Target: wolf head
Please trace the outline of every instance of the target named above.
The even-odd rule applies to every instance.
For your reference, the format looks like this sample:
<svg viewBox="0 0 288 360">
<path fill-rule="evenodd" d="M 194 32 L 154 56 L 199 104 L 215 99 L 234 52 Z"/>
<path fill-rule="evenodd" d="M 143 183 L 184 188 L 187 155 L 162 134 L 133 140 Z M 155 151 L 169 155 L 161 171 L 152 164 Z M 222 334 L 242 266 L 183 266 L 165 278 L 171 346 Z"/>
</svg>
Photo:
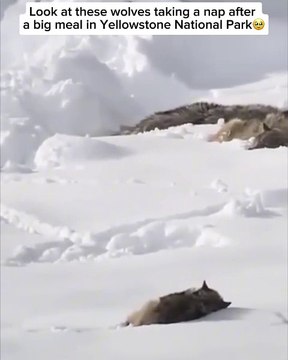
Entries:
<svg viewBox="0 0 288 360">
<path fill-rule="evenodd" d="M 222 309 L 227 308 L 230 304 L 231 306 L 231 302 L 227 302 L 223 300 L 223 299 L 218 292 L 208 287 L 206 281 L 204 281 L 201 288 L 192 293 L 194 294 L 193 295 L 202 302 L 207 312 L 208 313 Z"/>
<path fill-rule="evenodd" d="M 285 127 L 285 126 L 277 128 L 276 125 L 273 129 L 268 125 L 264 123 L 264 132 L 256 137 L 253 142 L 248 148 L 248 150 L 258 149 L 261 148 L 276 148 L 282 146 L 288 146 L 288 126 Z"/>
</svg>

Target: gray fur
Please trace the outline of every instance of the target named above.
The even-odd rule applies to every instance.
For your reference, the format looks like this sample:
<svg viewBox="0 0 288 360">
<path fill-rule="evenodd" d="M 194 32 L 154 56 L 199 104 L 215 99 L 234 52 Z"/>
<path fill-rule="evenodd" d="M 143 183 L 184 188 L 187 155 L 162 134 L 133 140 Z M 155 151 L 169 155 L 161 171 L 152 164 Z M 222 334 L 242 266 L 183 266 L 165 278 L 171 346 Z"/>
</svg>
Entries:
<svg viewBox="0 0 288 360">
<path fill-rule="evenodd" d="M 287 146 L 288 120 L 288 114 L 284 113 L 268 113 L 264 120 L 256 119 L 245 120 L 239 119 L 233 119 L 224 124 L 218 132 L 210 137 L 208 141 L 216 141 L 221 142 L 226 141 L 230 141 L 234 139 L 238 139 L 247 140 L 251 138 L 255 138 L 253 147 L 249 148 L 257 148 L 254 146 L 263 147 L 267 147 L 274 148 L 280 146 Z"/>
<path fill-rule="evenodd" d="M 250 147 L 247 148 L 250 150 L 264 148 L 277 148 L 281 146 L 283 146 L 288 147 L 288 128 L 284 129 L 274 128 L 272 129 L 268 129 L 261 134 L 256 137 Z"/>
<path fill-rule="evenodd" d="M 193 320 L 198 319 L 211 313 L 228 307 L 232 303 L 228 302 L 225 302 L 218 292 L 208 287 L 204 280 L 202 287 L 198 289 L 188 289 L 184 291 L 170 294 L 161 297 L 157 299 L 148 301 L 146 304 L 137 311 L 128 316 L 127 321 L 121 325 L 126 326 L 131 325 L 134 326 L 148 325 L 155 324 L 167 324 L 190 321 Z"/>
<path fill-rule="evenodd" d="M 122 127 L 120 131 L 121 134 L 132 134 L 139 133 L 156 129 L 166 129 L 172 126 L 182 125 L 187 123 L 198 124 L 216 124 L 221 117 L 227 122 L 232 119 L 236 118 L 248 120 L 255 119 L 264 120 L 268 113 L 279 114 L 282 112 L 275 107 L 257 104 L 255 105 L 232 105 L 227 106 L 213 103 L 201 102 L 197 102 L 192 104 L 165 111 L 157 112 L 140 121 L 135 127 Z"/>
</svg>

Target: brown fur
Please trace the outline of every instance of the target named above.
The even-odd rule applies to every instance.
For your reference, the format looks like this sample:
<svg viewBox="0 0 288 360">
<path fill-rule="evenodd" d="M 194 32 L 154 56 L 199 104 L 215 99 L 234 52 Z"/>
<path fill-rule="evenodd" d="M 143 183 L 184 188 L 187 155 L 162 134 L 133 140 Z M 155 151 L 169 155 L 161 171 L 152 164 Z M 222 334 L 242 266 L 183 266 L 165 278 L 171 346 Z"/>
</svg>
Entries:
<svg viewBox="0 0 288 360">
<path fill-rule="evenodd" d="M 267 115 L 264 121 L 267 126 L 271 129 L 275 129 L 274 128 L 286 130 L 288 129 L 288 114 L 287 112 L 283 112 L 281 113 L 276 114 L 272 113 Z"/>
<path fill-rule="evenodd" d="M 221 142 L 226 141 L 230 141 L 236 138 L 236 139 L 247 140 L 253 137 L 257 137 L 264 133 L 269 127 L 269 130 L 275 129 L 279 129 L 283 132 L 288 132 L 288 117 L 287 112 L 280 112 L 278 113 L 271 113 L 267 114 L 264 120 L 256 119 L 247 119 L 245 120 L 236 118 L 231 120 L 224 124 L 218 132 L 210 137 L 208 141 L 216 141 Z M 276 134 L 280 138 L 279 132 L 274 133 L 273 138 L 276 138 Z M 272 138 L 272 135 L 272 134 L 268 136 Z"/>
<path fill-rule="evenodd" d="M 236 139 L 247 140 L 260 134 L 264 131 L 263 122 L 257 119 L 245 120 L 237 119 L 233 119 L 228 122 L 224 124 L 218 132 L 210 137 L 209 141 L 216 141 L 220 142 L 229 141 Z"/>
<path fill-rule="evenodd" d="M 157 308 L 158 304 L 159 306 L 159 299 L 155 299 L 157 300 L 151 300 L 149 301 L 137 311 L 134 312 L 128 316 L 127 321 L 128 324 L 133 324 L 133 326 L 149 325 L 157 322 L 158 317 Z"/>
<path fill-rule="evenodd" d="M 219 294 L 214 290 L 208 287 L 205 280 L 201 288 L 197 290 L 193 289 L 189 289 L 181 292 L 173 293 L 148 302 L 141 308 L 127 317 L 127 321 L 122 325 L 126 326 L 130 325 L 137 326 L 155 324 L 165 324 L 183 322 L 197 319 L 215 311 L 226 308 L 232 303 L 228 302 L 225 302 Z"/>
</svg>

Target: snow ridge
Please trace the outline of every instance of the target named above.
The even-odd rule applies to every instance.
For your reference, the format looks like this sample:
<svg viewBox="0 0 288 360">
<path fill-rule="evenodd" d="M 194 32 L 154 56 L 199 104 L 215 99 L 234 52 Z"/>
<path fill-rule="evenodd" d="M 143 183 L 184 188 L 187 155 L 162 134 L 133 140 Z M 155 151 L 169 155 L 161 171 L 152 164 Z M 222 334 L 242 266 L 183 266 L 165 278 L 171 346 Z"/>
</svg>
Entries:
<svg viewBox="0 0 288 360">
<path fill-rule="evenodd" d="M 5 261 L 6 265 L 17 266 L 37 262 L 45 262 L 52 263 L 60 261 L 85 261 L 126 256 L 146 254 L 173 248 L 206 246 L 219 247 L 228 246 L 233 240 L 221 234 L 211 222 L 236 216 L 247 217 L 258 217 L 262 218 L 280 216 L 277 212 L 265 208 L 262 199 L 263 195 L 258 192 L 252 192 L 247 190 L 241 200 L 233 198 L 222 204 L 182 214 L 178 214 L 162 219 L 148 219 L 141 222 L 115 227 L 99 233 L 85 232 L 78 232 L 65 226 L 56 226 L 43 222 L 33 216 L 2 205 L 1 210 L 1 218 L 7 222 L 25 231 L 43 235 L 47 240 L 33 246 L 21 246 L 16 248 L 12 256 Z M 204 217 L 206 224 L 200 226 L 190 225 L 188 221 L 195 217 Z"/>
</svg>

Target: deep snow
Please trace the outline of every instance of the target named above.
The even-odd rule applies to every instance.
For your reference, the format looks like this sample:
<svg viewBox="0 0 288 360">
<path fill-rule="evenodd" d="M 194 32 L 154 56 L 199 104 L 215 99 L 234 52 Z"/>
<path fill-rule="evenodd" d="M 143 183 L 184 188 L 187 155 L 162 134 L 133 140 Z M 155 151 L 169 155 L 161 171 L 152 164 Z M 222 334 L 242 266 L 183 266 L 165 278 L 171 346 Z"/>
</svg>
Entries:
<svg viewBox="0 0 288 360">
<path fill-rule="evenodd" d="M 185 37 L 81 36 L 19 36 L 18 25 L 19 14 L 25 11 L 26 0 L 10 1 L 6 0 L 1 8 L 5 13 L 0 23 L 1 33 L 1 167 L 15 168 L 20 165 L 31 168 L 35 153 L 43 141 L 58 133 L 71 135 L 90 136 L 109 135 L 119 131 L 120 125 L 134 125 L 152 112 L 167 109 L 201 100 L 211 101 L 226 104 L 262 103 L 287 108 L 287 38 L 284 0 L 277 5 L 266 0 L 264 10 L 271 13 L 271 23 L 270 35 L 266 37 L 247 36 L 231 37 Z"/>
<path fill-rule="evenodd" d="M 287 108 L 287 72 L 283 72 L 287 59 L 283 0 L 279 2 L 263 1 L 271 17 L 271 36 L 256 41 L 256 37 L 227 40 L 209 37 L 199 39 L 114 37 L 19 37 L 17 27 L 18 17 L 26 1 L 5 0 L 1 6 L 1 305 L 1 360 L 97 359 L 102 360 L 186 360 L 221 359 L 258 360 L 287 360 L 287 282 L 287 247 L 288 161 L 286 148 L 246 151 L 246 142 L 236 141 L 221 144 L 206 142 L 207 137 L 221 125 L 184 126 L 132 136 L 109 136 L 122 125 L 133 124 L 152 112 L 200 100 L 229 104 L 264 103 Z M 227 309 L 191 323 L 135 328 L 116 328 L 129 313 L 151 298 L 201 284 L 204 279 L 233 304 Z"/>
<path fill-rule="evenodd" d="M 199 126 L 185 125 L 167 130 L 128 136 L 93 138 L 81 138 L 65 135 L 58 135 L 46 140 L 36 153 L 36 165 L 33 172 L 25 173 L 18 171 L 2 172 L 1 243 L 2 269 L 2 357 L 9 360 L 36 359 L 137 359 L 204 359 L 209 358 L 263 360 L 274 358 L 281 360 L 287 359 L 287 148 L 247 151 L 243 142 L 234 141 L 225 144 L 209 143 L 205 138 L 221 125 Z M 128 314 L 148 299 L 192 286 L 199 286 L 204 279 L 233 304 L 229 308 L 192 323 L 134 328 L 120 328 L 116 327 Z"/>
</svg>

